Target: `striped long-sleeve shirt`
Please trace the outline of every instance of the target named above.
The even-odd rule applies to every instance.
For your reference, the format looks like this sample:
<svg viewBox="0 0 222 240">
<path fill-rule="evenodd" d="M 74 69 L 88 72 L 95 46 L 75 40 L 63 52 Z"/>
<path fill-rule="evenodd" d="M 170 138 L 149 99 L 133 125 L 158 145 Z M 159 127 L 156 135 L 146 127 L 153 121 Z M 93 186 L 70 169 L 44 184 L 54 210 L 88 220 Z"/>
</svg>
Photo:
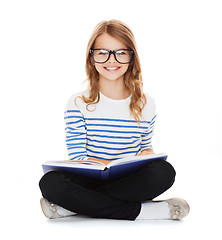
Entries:
<svg viewBox="0 0 222 240">
<path fill-rule="evenodd" d="M 120 158 L 138 155 L 143 149 L 152 149 L 152 142 L 153 130 L 156 117 L 154 100 L 146 93 L 147 103 L 143 109 L 140 127 L 131 114 L 130 113 L 129 105 L 131 100 L 131 94 L 128 98 L 121 100 L 117 100 L 107 97 L 100 92 L 100 101 L 96 104 L 89 105 L 88 108 L 95 111 L 88 111 L 86 108 L 86 104 L 82 99 L 78 98 L 75 106 L 75 97 L 82 95 L 88 96 L 89 92 L 87 89 L 82 92 L 77 93 L 71 96 L 67 104 L 65 112 L 66 130 L 66 142 L 70 161 L 71 160 L 87 160 L 89 157 L 107 160 L 116 160 Z"/>
</svg>

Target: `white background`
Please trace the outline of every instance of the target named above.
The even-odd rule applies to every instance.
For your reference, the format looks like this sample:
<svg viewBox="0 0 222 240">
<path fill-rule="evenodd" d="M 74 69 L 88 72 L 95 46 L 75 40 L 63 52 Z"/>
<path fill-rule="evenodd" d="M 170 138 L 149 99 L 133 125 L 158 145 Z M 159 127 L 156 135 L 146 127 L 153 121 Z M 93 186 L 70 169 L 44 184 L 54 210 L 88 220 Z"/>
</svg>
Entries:
<svg viewBox="0 0 222 240">
<path fill-rule="evenodd" d="M 1 148 L 0 154 L 1 166 L 0 182 L 1 186 L 1 217 L 3 221 L 1 233 L 9 239 L 20 237 L 24 239 L 55 239 L 76 238 L 81 233 L 83 239 L 111 239 L 116 238 L 135 239 L 151 237 L 157 239 L 186 239 L 190 237 L 219 239 L 221 237 L 220 226 L 222 204 L 220 194 L 221 189 L 222 131 L 222 99 L 221 95 L 222 65 L 222 2 L 214 0 L 190 0 L 182 1 L 178 0 L 132 1 L 128 0 L 60 1 L 39 0 L 35 1 L 8 1 L 0 1 L 0 86 L 1 122 L 0 126 Z M 82 82 L 86 79 L 85 70 L 85 56 L 86 46 L 93 29 L 98 22 L 110 19 L 118 19 L 130 26 L 136 38 L 142 69 L 144 84 L 144 92 L 148 92 L 156 101 L 158 119 L 156 123 L 153 145 L 156 152 L 166 152 L 169 156 L 169 160 L 177 171 L 176 181 L 172 188 L 158 198 L 182 197 L 189 202 L 191 209 L 190 215 L 181 222 L 169 221 L 125 221 L 93 219 L 80 217 L 54 220 L 47 220 L 41 212 L 39 201 L 41 194 L 37 184 L 42 175 L 41 163 L 47 160 L 60 160 L 68 158 L 65 143 L 64 123 L 63 114 L 66 103 L 71 94 L 79 91 L 87 85 Z"/>
</svg>

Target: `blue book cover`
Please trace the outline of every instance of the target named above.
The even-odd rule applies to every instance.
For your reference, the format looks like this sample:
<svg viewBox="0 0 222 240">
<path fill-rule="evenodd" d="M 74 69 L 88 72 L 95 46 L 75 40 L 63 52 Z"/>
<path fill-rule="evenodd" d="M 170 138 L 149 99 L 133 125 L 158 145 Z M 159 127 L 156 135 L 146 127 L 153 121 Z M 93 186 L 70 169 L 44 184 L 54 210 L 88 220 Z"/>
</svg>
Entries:
<svg viewBox="0 0 222 240">
<path fill-rule="evenodd" d="M 67 171 L 71 173 L 86 176 L 103 180 L 112 180 L 129 175 L 139 170 L 143 167 L 148 163 L 152 161 L 159 160 L 166 160 L 168 156 L 162 153 L 160 154 L 154 154 L 139 156 L 132 156 L 123 158 L 116 160 L 111 161 L 107 164 L 94 160 L 83 160 L 85 161 L 77 160 L 52 161 L 48 161 L 42 164 L 43 172 L 46 173 L 50 171 Z"/>
</svg>

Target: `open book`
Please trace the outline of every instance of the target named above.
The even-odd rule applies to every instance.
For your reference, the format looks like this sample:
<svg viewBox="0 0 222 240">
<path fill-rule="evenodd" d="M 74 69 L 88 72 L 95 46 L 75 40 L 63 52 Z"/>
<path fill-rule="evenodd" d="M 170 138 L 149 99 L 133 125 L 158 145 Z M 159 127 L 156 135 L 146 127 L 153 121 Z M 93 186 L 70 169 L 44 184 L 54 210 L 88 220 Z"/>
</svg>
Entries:
<svg viewBox="0 0 222 240">
<path fill-rule="evenodd" d="M 94 160 L 74 160 L 52 161 L 48 161 L 42 164 L 43 172 L 46 173 L 50 171 L 67 171 L 75 174 L 82 175 L 103 180 L 108 180 L 108 179 L 112 180 L 117 178 L 126 176 L 141 169 L 143 167 L 149 162 L 156 160 L 166 160 L 168 155 L 161 153 L 159 154 L 154 154 L 139 156 L 132 156 L 123 158 L 116 160 L 111 161 L 107 164 Z"/>
</svg>

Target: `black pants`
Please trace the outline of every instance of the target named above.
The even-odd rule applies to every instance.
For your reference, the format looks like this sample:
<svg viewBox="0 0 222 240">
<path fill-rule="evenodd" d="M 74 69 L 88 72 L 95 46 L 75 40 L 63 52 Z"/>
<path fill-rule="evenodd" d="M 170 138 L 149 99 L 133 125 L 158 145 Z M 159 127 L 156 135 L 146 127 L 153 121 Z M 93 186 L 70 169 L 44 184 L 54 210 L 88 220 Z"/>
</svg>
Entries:
<svg viewBox="0 0 222 240">
<path fill-rule="evenodd" d="M 171 187 L 174 182 L 176 173 L 171 164 L 162 160 L 157 160 L 147 164 L 144 168 L 128 176 L 111 181 L 106 181 L 106 182 L 94 179 L 76 175 L 60 171 L 52 171 L 45 174 L 40 180 L 39 184 L 43 197 L 49 201 L 73 212 L 85 215 L 92 217 L 101 218 L 135 220 L 138 215 L 139 215 L 141 207 L 141 202 L 153 199 L 161 194 Z"/>
</svg>

